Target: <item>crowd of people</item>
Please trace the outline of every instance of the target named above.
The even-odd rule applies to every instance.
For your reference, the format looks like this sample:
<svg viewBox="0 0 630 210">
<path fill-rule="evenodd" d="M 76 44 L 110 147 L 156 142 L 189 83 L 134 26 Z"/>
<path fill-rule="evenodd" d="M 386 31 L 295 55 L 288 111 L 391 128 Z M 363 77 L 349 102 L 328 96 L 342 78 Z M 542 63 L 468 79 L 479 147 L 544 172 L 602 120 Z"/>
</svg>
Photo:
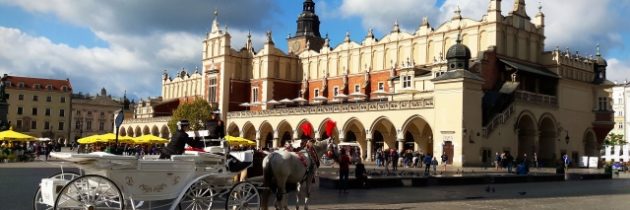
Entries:
<svg viewBox="0 0 630 210">
<path fill-rule="evenodd" d="M 390 166 L 392 172 L 396 172 L 398 170 L 398 166 L 402 166 L 405 168 L 424 168 L 424 173 L 428 175 L 429 173 L 437 174 L 437 169 L 440 162 L 438 162 L 438 157 L 430 153 L 426 154 L 409 149 L 399 152 L 398 153 L 396 148 L 386 149 L 379 148 L 374 154 L 372 158 L 376 163 L 376 167 L 384 167 L 387 173 L 390 174 Z M 449 159 L 448 155 L 445 153 L 440 156 L 441 163 L 443 166 L 443 171 L 445 171 Z M 433 169 L 433 172 L 430 170 Z"/>
<path fill-rule="evenodd" d="M 63 145 L 55 141 L 39 141 L 35 142 L 11 141 L 2 141 L 0 144 L 0 163 L 13 162 L 23 162 L 32 161 L 38 159 L 44 160 L 44 161 L 48 160 L 51 151 L 59 151 Z"/>
</svg>

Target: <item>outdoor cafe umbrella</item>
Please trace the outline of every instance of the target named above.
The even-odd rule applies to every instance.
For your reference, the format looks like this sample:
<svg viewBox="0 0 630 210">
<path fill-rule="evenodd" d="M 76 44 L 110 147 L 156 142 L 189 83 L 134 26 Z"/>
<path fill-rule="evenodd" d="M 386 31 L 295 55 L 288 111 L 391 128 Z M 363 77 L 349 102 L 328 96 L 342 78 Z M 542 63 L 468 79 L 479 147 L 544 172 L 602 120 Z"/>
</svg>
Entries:
<svg viewBox="0 0 630 210">
<path fill-rule="evenodd" d="M 169 140 L 159 137 L 150 134 L 146 134 L 148 135 L 145 135 L 133 138 L 133 142 L 137 144 L 149 143 L 150 144 L 159 144 L 168 143 L 169 141 Z"/>
<path fill-rule="evenodd" d="M 228 135 L 226 136 L 225 137 L 226 142 L 227 141 L 230 146 L 237 146 L 241 145 L 248 146 L 255 146 L 256 144 L 256 142 L 246 139 L 242 137 L 237 137 Z"/>
<path fill-rule="evenodd" d="M 41 141 L 51 141 L 51 139 L 47 137 L 43 137 L 45 138 L 37 138 L 34 140 Z"/>
<path fill-rule="evenodd" d="M 247 107 L 251 106 L 250 103 L 246 102 L 245 102 L 243 103 L 242 103 L 238 106 Z"/>
<path fill-rule="evenodd" d="M 106 142 L 106 141 L 98 139 L 98 137 L 101 135 L 93 135 L 85 137 L 84 137 L 77 140 L 78 143 L 81 144 L 89 144 L 101 142 Z"/>
<path fill-rule="evenodd" d="M 31 136 L 17 132 L 13 131 L 11 127 L 9 130 L 4 131 L 0 132 L 0 140 L 11 141 L 28 141 L 33 140 L 36 138 Z"/>
<path fill-rule="evenodd" d="M 293 103 L 293 101 L 287 98 L 283 98 L 285 99 L 280 100 L 280 103 L 289 104 Z"/>
<path fill-rule="evenodd" d="M 102 141 L 109 142 L 115 142 L 116 140 L 116 134 L 112 133 L 105 133 L 107 134 L 100 135 L 96 138 Z M 118 141 L 121 143 L 133 143 L 133 138 L 128 136 L 120 136 L 119 134 L 118 139 Z"/>
<path fill-rule="evenodd" d="M 271 100 L 270 100 L 266 103 L 272 105 L 276 105 L 280 103 L 280 102 L 277 101 L 273 99 Z"/>
<path fill-rule="evenodd" d="M 297 103 L 301 103 L 306 102 L 308 101 L 306 99 L 302 97 L 299 97 L 292 100 L 292 101 Z"/>
<path fill-rule="evenodd" d="M 326 101 L 329 99 L 326 97 L 322 96 L 318 96 L 314 98 L 314 100 L 319 101 Z"/>
</svg>

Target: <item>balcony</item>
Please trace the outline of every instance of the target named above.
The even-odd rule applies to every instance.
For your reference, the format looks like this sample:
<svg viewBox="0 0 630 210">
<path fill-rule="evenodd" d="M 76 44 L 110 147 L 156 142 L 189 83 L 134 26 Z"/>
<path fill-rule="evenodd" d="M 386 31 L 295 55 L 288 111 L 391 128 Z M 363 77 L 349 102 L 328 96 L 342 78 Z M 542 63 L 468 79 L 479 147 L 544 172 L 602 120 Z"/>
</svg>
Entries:
<svg viewBox="0 0 630 210">
<path fill-rule="evenodd" d="M 227 117 L 230 118 L 238 118 L 261 117 L 276 116 L 299 115 L 324 114 L 333 113 L 347 113 L 354 112 L 377 111 L 404 110 L 415 109 L 430 109 L 434 107 L 433 102 L 433 98 L 421 98 L 421 99 L 401 101 L 387 101 L 381 102 L 377 101 L 371 102 L 346 103 L 340 104 L 319 105 L 295 107 L 280 108 L 258 111 L 242 111 L 228 112 Z"/>
<path fill-rule="evenodd" d="M 557 107 L 558 105 L 558 101 L 556 96 L 547 95 L 525 91 L 524 91 L 519 90 L 515 92 L 515 100 L 518 101 L 536 104 L 541 105 L 545 105 Z"/>
</svg>

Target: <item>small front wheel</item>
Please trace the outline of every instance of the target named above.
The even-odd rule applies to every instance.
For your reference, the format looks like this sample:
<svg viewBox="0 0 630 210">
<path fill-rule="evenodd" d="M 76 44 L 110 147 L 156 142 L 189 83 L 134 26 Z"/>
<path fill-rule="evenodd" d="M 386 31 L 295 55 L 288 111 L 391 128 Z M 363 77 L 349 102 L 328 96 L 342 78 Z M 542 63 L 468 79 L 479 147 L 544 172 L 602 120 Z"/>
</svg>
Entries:
<svg viewBox="0 0 630 210">
<path fill-rule="evenodd" d="M 212 208 L 214 199 L 214 193 L 211 185 L 207 181 L 203 180 L 199 180 L 191 185 L 189 189 L 186 192 L 184 196 L 181 200 L 179 204 L 179 210 L 187 210 L 191 209 L 196 210 L 196 209 L 205 210 L 209 210 Z"/>
<path fill-rule="evenodd" d="M 53 206 L 51 206 L 45 203 L 42 197 L 41 192 L 41 187 L 38 187 L 37 191 L 33 199 L 33 209 L 36 210 L 49 210 L 53 209 Z M 63 173 L 59 173 L 49 177 L 49 178 L 56 179 L 60 179 L 70 181 L 80 176 L 79 174 L 71 172 L 67 172 Z"/>
<path fill-rule="evenodd" d="M 232 187 L 228 195 L 226 202 L 226 210 L 231 210 L 252 209 L 260 209 L 260 195 L 258 190 L 255 185 L 248 182 L 241 182 Z"/>
</svg>

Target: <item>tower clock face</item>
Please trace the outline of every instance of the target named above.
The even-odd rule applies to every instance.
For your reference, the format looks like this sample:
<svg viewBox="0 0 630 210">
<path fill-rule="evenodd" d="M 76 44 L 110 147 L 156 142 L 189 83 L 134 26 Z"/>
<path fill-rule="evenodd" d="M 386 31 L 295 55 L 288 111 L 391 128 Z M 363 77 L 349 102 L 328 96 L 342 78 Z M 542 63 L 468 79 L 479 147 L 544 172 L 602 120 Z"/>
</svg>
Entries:
<svg viewBox="0 0 630 210">
<path fill-rule="evenodd" d="M 295 52 L 300 51 L 301 47 L 300 43 L 298 42 L 294 42 L 291 47 L 293 52 Z"/>
</svg>

